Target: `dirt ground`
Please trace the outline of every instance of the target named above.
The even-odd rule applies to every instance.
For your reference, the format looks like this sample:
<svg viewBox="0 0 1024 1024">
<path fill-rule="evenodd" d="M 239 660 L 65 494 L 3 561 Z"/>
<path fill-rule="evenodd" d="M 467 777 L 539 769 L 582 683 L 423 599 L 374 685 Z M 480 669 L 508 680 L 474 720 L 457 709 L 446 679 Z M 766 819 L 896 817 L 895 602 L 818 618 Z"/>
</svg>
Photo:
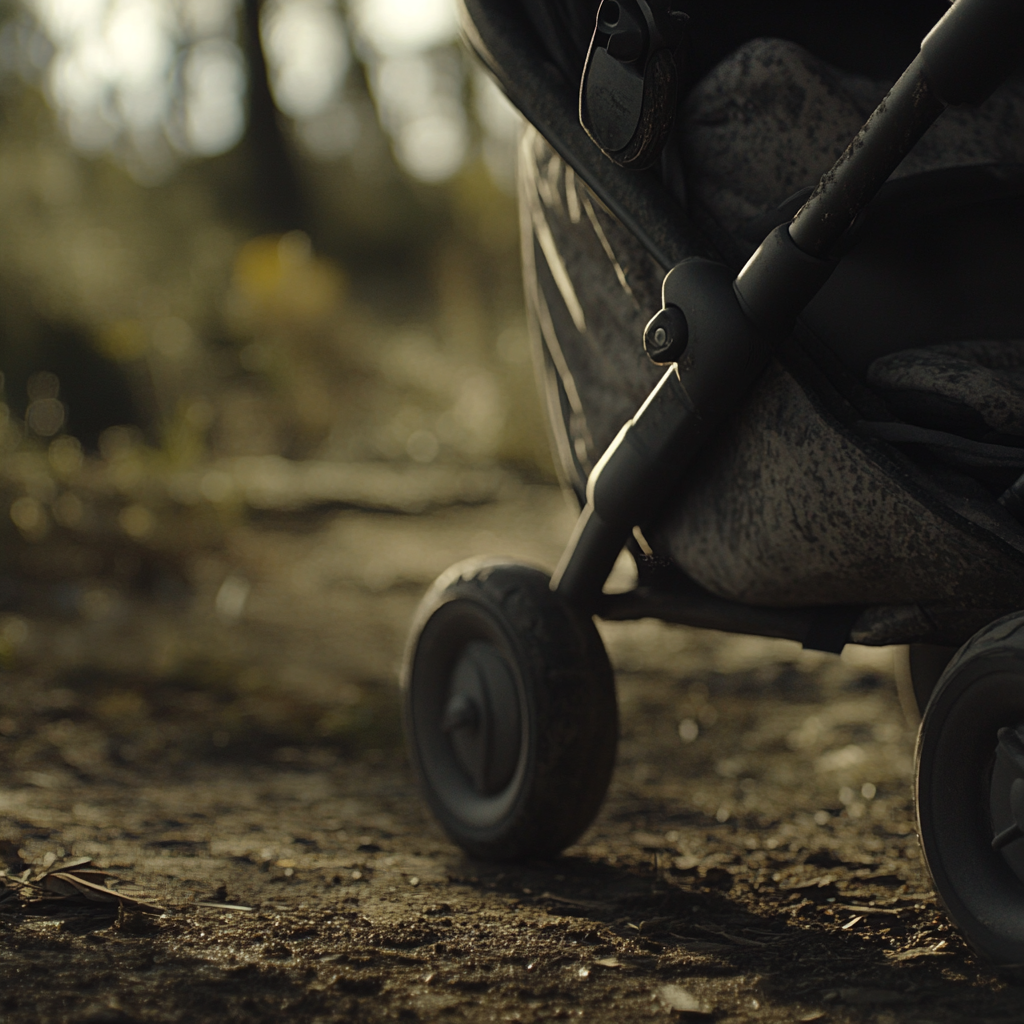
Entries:
<svg viewBox="0 0 1024 1024">
<path fill-rule="evenodd" d="M 888 653 L 848 649 L 843 659 L 799 650 L 796 645 L 646 623 L 602 625 L 618 674 L 623 730 L 609 801 L 582 841 L 558 860 L 513 866 L 469 862 L 429 820 L 410 780 L 398 726 L 395 680 L 407 622 L 428 581 L 459 557 L 501 551 L 551 566 L 573 519 L 556 489 L 508 483 L 499 501 L 412 517 L 341 510 L 253 518 L 232 528 L 224 551 L 196 561 L 190 587 L 156 587 L 145 600 L 100 584 L 69 599 L 59 588 L 0 620 L 0 847 L 8 873 L 0 894 L 0 1018 L 3 1022 L 256 1021 L 452 1021 L 657 1020 L 893 1022 L 1018 1021 L 1024 1018 L 1024 992 L 977 962 L 938 907 L 917 850 L 911 794 L 913 737 L 899 714 Z M 86 857 L 124 879 L 123 890 L 164 907 L 154 915 L 108 902 L 22 899 L 15 879 L 33 878 L 73 857 Z"/>
</svg>

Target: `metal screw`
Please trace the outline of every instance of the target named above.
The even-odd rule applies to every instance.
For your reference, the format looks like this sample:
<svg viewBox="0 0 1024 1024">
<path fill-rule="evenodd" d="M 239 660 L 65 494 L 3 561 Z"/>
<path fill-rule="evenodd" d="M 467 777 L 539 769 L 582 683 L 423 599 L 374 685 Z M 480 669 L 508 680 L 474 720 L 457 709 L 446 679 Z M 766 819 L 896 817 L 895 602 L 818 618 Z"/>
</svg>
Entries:
<svg viewBox="0 0 1024 1024">
<path fill-rule="evenodd" d="M 655 364 L 662 365 L 678 361 L 687 347 L 688 339 L 688 326 L 685 316 L 681 310 L 673 305 L 669 305 L 657 313 L 647 325 L 644 332 L 644 346 L 648 355 Z"/>
</svg>

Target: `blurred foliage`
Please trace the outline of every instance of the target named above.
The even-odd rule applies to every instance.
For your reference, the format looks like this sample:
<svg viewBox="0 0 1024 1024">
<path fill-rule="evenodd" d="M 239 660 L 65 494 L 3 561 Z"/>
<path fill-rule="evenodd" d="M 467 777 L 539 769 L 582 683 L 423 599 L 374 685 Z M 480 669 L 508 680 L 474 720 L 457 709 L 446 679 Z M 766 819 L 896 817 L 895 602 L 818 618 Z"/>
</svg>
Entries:
<svg viewBox="0 0 1024 1024">
<path fill-rule="evenodd" d="M 262 14 L 256 2 L 221 3 L 249 78 L 247 125 L 236 144 L 217 155 L 180 151 L 147 163 L 125 133 L 90 151 L 54 84 L 61 39 L 43 31 L 60 5 L 9 0 L 0 6 L 0 359 L 4 403 L 0 408 L 0 491 L 4 580 L 112 576 L 180 580 L 185 553 L 216 545 L 223 520 L 243 508 L 207 495 L 192 503 L 175 500 L 166 480 L 190 468 L 244 456 L 471 466 L 501 463 L 534 478 L 551 474 L 522 315 L 516 211 L 509 184 L 510 153 L 496 164 L 481 84 L 456 44 L 442 40 L 429 52 L 462 102 L 471 142 L 460 170 L 434 184 L 412 178 L 396 160 L 407 124 L 379 99 L 385 58 L 365 45 L 350 45 L 341 97 L 306 121 L 270 108 L 274 67 L 265 60 L 267 17 L 282 18 L 283 1 L 262 10 L 264 35 L 246 35 Z M 150 0 L 149 7 L 193 19 L 202 4 Z M 357 42 L 352 10 L 326 2 L 324 10 Z M 184 54 L 174 88 L 188 91 L 188 62 L 211 40 L 203 38 Z M 345 139 L 330 153 L 309 143 L 315 130 Z M 175 140 L 169 127 L 156 150 L 166 156 Z M 123 110 L 132 84 L 113 83 Z"/>
</svg>

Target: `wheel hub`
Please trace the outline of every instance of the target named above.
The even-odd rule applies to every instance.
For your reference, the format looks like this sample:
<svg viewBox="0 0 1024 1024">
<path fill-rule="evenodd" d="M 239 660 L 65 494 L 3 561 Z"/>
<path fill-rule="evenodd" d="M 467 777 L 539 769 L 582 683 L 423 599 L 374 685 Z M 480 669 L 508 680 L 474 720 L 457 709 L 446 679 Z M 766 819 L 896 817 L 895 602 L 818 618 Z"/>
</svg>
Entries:
<svg viewBox="0 0 1024 1024">
<path fill-rule="evenodd" d="M 494 795 L 506 787 L 511 780 L 519 760 L 521 740 L 521 719 L 517 687 L 510 667 L 493 644 L 473 640 L 466 647 L 452 671 L 449 696 L 441 718 L 441 727 L 450 742 L 458 764 L 469 778 L 476 793 L 485 796 Z"/>
</svg>

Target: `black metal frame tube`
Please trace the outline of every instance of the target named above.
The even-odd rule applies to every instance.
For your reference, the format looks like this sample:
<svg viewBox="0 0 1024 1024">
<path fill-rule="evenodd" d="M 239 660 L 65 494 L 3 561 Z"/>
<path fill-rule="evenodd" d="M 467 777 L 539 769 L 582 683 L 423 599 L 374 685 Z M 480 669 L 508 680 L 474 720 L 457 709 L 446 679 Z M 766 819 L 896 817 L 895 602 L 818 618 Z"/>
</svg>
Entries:
<svg viewBox="0 0 1024 1024">
<path fill-rule="evenodd" d="M 929 83 L 923 57 L 919 53 L 832 168 L 822 177 L 814 192 L 794 217 L 789 229 L 792 239 L 805 254 L 821 258 L 830 256 L 854 220 L 946 107 Z"/>
</svg>

